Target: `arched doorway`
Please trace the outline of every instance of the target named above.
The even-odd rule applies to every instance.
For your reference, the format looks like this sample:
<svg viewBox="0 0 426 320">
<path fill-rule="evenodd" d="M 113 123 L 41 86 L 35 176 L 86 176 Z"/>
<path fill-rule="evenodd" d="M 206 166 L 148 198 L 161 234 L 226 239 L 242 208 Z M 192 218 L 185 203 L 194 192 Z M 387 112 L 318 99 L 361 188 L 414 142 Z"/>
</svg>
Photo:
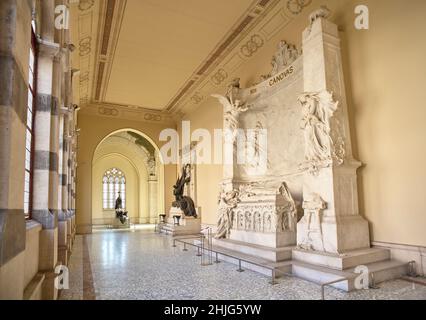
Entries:
<svg viewBox="0 0 426 320">
<path fill-rule="evenodd" d="M 164 165 L 158 148 L 152 140 L 141 132 L 133 129 L 121 129 L 106 136 L 97 146 L 92 159 L 92 193 L 91 197 L 92 209 L 92 226 L 97 227 L 108 225 L 115 217 L 115 210 L 111 206 L 111 197 L 117 198 L 117 190 L 121 191 L 123 187 L 118 187 L 114 179 L 105 183 L 106 174 L 114 170 L 118 171 L 125 179 L 125 189 L 124 193 L 126 210 L 129 212 L 130 222 L 134 224 L 150 224 L 155 223 L 159 213 L 164 212 Z"/>
</svg>

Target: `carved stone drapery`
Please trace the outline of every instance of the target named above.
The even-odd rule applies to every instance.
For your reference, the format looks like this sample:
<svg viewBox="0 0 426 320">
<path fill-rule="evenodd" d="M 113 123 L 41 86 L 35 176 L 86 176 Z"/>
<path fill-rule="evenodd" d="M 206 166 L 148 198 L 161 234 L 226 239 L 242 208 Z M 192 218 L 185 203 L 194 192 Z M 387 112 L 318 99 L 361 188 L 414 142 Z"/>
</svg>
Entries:
<svg viewBox="0 0 426 320">
<path fill-rule="evenodd" d="M 233 190 L 229 192 L 222 190 L 219 199 L 219 210 L 218 225 L 217 232 L 215 238 L 217 239 L 228 238 L 229 234 L 232 227 L 233 219 L 234 212 L 233 211 L 237 206 L 239 201 L 240 201 L 239 197 L 240 195 L 239 191 Z"/>
<path fill-rule="evenodd" d="M 338 133 L 333 132 L 330 123 L 331 119 L 337 110 L 339 103 L 334 101 L 332 93 L 324 91 L 322 92 L 311 92 L 302 94 L 298 100 L 302 107 L 302 111 L 303 117 L 301 123 L 301 127 L 304 131 L 305 141 L 305 161 L 301 166 L 301 170 L 307 170 L 313 174 L 317 174 L 320 169 L 328 167 L 334 163 L 338 165 L 343 164 L 345 153 L 343 140 Z M 336 144 L 333 140 L 332 136 L 336 136 Z"/>
</svg>

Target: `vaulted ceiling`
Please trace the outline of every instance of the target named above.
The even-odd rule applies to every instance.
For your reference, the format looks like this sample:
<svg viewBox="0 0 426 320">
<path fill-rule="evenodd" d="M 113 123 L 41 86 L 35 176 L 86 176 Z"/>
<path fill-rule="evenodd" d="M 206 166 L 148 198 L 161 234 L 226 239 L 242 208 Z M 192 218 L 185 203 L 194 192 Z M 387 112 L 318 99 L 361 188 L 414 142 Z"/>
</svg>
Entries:
<svg viewBox="0 0 426 320">
<path fill-rule="evenodd" d="M 285 26 L 301 11 L 310 4 L 310 0 L 304 1 L 302 6 L 295 0 L 120 0 L 81 0 L 71 6 L 71 39 L 77 48 L 72 57 L 74 67 L 79 70 L 78 78 L 74 79 L 74 100 L 80 102 L 80 106 L 95 106 L 98 113 L 105 116 L 118 116 L 124 106 L 130 117 L 139 111 L 144 120 L 159 121 L 174 113 L 180 112 L 187 105 L 197 105 L 211 92 L 230 82 L 233 70 L 250 57 L 252 46 L 261 46 L 278 30 L 277 25 Z"/>
</svg>

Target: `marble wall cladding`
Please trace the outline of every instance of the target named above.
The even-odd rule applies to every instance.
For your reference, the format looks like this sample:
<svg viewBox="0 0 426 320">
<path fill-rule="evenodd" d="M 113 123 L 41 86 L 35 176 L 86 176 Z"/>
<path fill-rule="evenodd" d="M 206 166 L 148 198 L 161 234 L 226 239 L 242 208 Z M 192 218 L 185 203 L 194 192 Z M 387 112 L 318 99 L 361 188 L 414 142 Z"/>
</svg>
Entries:
<svg viewBox="0 0 426 320">
<path fill-rule="evenodd" d="M 58 154 L 54 152 L 42 151 L 36 151 L 34 157 L 34 169 L 37 170 L 44 170 L 57 171 L 58 167 Z"/>
<path fill-rule="evenodd" d="M 0 266 L 5 264 L 12 259 L 19 253 L 25 249 L 25 218 L 23 210 L 0 209 L 0 224 L 1 228 L 0 239 Z"/>
<path fill-rule="evenodd" d="M 57 227 L 58 223 L 58 217 L 57 213 L 53 210 L 45 209 L 33 209 L 32 212 L 32 218 L 36 221 L 42 224 L 44 229 L 53 229 Z"/>
</svg>

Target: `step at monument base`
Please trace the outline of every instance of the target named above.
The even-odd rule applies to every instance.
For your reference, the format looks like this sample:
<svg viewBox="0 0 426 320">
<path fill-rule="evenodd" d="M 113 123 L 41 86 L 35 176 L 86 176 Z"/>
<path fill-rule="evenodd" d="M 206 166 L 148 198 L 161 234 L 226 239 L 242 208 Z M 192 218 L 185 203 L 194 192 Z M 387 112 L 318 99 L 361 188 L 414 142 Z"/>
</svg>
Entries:
<svg viewBox="0 0 426 320">
<path fill-rule="evenodd" d="M 290 247 L 278 248 L 272 248 L 226 239 L 213 239 L 213 251 L 218 253 L 219 260 L 238 265 L 241 258 L 241 269 L 254 271 L 267 276 L 272 276 L 272 269 L 277 269 L 276 278 L 282 278 L 285 274 L 280 275 L 280 271 L 308 281 L 316 283 L 320 285 L 332 281 L 344 278 L 349 279 L 329 286 L 348 292 L 355 290 L 355 279 L 361 275 L 354 272 L 357 266 L 366 266 L 370 275 L 373 274 L 375 285 L 383 282 L 400 278 L 407 274 L 409 264 L 390 259 L 390 251 L 385 249 L 376 249 L 376 248 L 357 250 L 341 255 L 335 255 L 317 252 L 311 252 L 299 249 L 295 249 Z"/>
<path fill-rule="evenodd" d="M 243 254 L 250 255 L 264 259 L 268 261 L 275 262 L 287 260 L 290 260 L 292 256 L 292 251 L 295 247 L 280 247 L 276 248 L 270 247 L 238 241 L 229 239 L 213 239 L 213 245 L 234 251 L 238 252 Z"/>
<path fill-rule="evenodd" d="M 185 217 L 186 218 L 181 218 L 179 226 L 174 224 L 173 218 L 169 218 L 166 223 L 160 224 L 159 229 L 160 232 L 174 236 L 199 234 L 201 231 L 201 218 Z"/>
</svg>

